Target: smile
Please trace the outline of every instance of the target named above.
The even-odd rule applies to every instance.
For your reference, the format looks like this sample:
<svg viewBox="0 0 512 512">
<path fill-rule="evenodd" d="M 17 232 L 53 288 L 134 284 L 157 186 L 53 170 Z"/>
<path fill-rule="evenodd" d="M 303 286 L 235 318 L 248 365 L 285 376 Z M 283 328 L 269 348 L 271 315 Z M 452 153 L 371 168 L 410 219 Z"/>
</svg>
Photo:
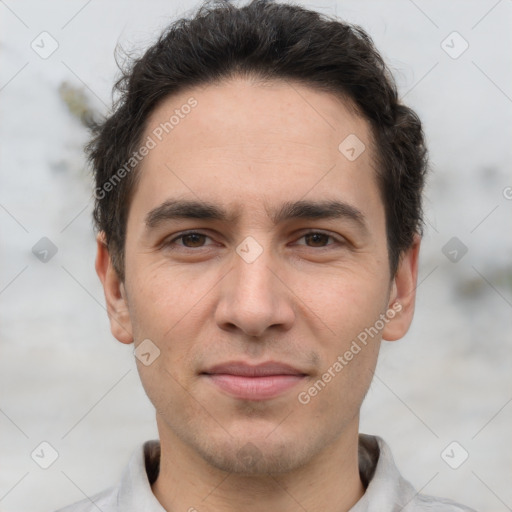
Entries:
<svg viewBox="0 0 512 512">
<path fill-rule="evenodd" d="M 268 362 L 255 366 L 240 362 L 231 362 L 215 366 L 200 374 L 218 389 L 236 398 L 247 400 L 267 400 L 281 395 L 303 381 L 306 375 L 299 370 L 285 364 L 273 362 Z"/>
</svg>

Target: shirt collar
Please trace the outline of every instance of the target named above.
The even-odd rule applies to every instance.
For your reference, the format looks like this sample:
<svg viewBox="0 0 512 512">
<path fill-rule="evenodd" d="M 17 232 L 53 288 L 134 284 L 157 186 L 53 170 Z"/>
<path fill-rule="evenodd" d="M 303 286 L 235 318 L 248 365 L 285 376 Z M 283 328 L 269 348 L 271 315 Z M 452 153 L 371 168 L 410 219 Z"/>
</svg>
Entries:
<svg viewBox="0 0 512 512">
<path fill-rule="evenodd" d="M 352 508 L 349 512 L 366 512 L 399 511 L 406 512 L 417 496 L 417 493 L 411 484 L 402 477 L 396 466 L 389 447 L 381 437 L 359 434 L 359 462 L 361 479 L 365 484 L 365 475 L 367 484 L 365 493 L 362 497 Z"/>
<path fill-rule="evenodd" d="M 117 500 L 117 510 L 122 511 L 159 512 L 166 512 L 152 492 L 151 485 L 157 478 L 160 458 L 160 445 L 158 440 L 152 440 L 144 443 L 132 456 L 122 476 L 118 491 Z"/>
</svg>

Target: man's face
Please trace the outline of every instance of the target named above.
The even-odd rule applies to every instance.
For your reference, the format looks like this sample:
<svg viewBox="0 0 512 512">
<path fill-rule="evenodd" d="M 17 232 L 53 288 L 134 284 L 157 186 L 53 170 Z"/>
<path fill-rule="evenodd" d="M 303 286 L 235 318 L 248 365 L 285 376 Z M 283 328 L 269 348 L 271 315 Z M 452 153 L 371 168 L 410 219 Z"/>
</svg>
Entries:
<svg viewBox="0 0 512 512">
<path fill-rule="evenodd" d="M 143 140 L 150 136 L 158 143 L 142 161 L 140 180 L 130 206 L 125 251 L 125 283 L 120 286 L 127 313 L 111 323 L 114 334 L 123 342 L 145 343 L 152 360 L 157 346 L 161 354 L 149 366 L 137 361 L 142 382 L 156 410 L 160 437 L 170 443 L 177 443 L 220 469 L 241 472 L 289 471 L 314 459 L 349 432 L 357 432 L 359 408 L 371 381 L 384 325 L 384 336 L 399 320 L 384 316 L 397 296 L 396 280 L 390 278 L 383 203 L 378 189 L 368 124 L 333 96 L 294 83 L 278 82 L 262 85 L 240 79 L 188 90 L 161 103 L 150 117 Z M 164 203 L 180 200 L 211 204 L 224 211 L 229 219 L 186 216 L 175 218 L 161 209 L 158 215 L 147 216 Z M 274 377 L 250 377 L 230 374 L 232 367 L 213 369 L 228 362 L 253 366 L 268 362 L 287 364 L 294 375 L 267 367 Z M 198 104 L 184 117 L 159 142 L 153 133 L 192 97 Z M 341 203 L 336 216 L 315 216 L 315 208 L 281 209 L 298 201 L 326 206 L 327 202 Z M 190 230 L 196 234 L 177 238 Z M 355 159 L 362 146 L 367 148 Z"/>
</svg>

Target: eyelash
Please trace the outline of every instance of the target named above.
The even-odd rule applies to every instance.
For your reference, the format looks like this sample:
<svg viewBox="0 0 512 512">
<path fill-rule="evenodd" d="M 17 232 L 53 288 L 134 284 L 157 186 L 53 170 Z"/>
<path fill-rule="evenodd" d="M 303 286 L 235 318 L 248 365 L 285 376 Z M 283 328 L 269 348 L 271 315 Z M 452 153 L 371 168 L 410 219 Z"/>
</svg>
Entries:
<svg viewBox="0 0 512 512">
<path fill-rule="evenodd" d="M 327 249 L 331 245 L 342 245 L 345 243 L 330 234 L 319 231 L 312 230 L 305 233 L 299 238 L 299 240 L 309 235 L 314 235 L 316 234 L 326 236 L 331 239 L 335 241 L 335 243 L 320 247 L 311 247 L 304 244 L 307 247 L 314 249 Z M 187 236 L 194 235 L 198 235 L 210 238 L 209 236 L 204 233 L 197 231 L 190 231 L 188 232 L 184 232 L 170 240 L 166 241 L 163 245 L 167 247 L 175 245 L 175 242 Z M 202 249 L 207 246 L 195 247 L 187 247 L 183 245 L 179 245 L 180 249 L 191 250 L 195 250 Z"/>
</svg>

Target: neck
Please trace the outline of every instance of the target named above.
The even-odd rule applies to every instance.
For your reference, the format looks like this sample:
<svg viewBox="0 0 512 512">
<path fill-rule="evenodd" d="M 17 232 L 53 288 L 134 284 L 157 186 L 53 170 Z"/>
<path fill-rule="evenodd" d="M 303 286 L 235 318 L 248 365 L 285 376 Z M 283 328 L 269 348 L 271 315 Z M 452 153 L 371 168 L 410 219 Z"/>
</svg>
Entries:
<svg viewBox="0 0 512 512">
<path fill-rule="evenodd" d="M 152 487 L 153 493 L 167 511 L 185 510 L 193 512 L 233 512 L 243 511 L 293 512 L 304 510 L 311 512 L 346 512 L 363 496 L 364 488 L 359 477 L 358 456 L 358 421 L 353 425 L 349 425 L 342 435 L 307 464 L 288 473 L 259 475 L 244 475 L 226 472 L 213 467 L 167 429 L 159 428 L 161 448 L 160 469 L 158 478 Z"/>
</svg>

